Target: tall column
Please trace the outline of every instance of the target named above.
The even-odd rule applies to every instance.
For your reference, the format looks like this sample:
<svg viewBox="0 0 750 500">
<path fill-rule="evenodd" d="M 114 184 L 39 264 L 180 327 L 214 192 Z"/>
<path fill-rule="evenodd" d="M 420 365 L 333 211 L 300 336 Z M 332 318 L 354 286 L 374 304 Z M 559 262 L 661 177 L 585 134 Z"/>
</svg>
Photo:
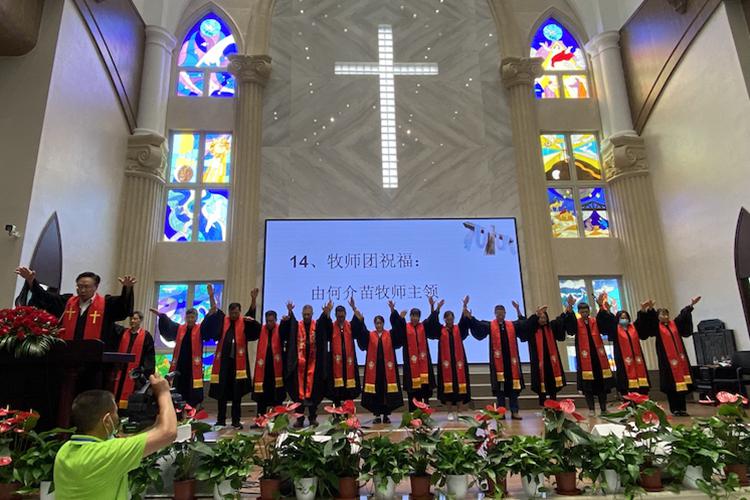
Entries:
<svg viewBox="0 0 750 500">
<path fill-rule="evenodd" d="M 529 312 L 538 306 L 546 304 L 552 307 L 559 302 L 559 290 L 553 264 L 551 223 L 547 209 L 546 183 L 541 157 L 541 150 L 533 90 L 534 79 L 541 74 L 541 59 L 509 57 L 502 60 L 501 71 L 503 82 L 509 92 L 516 167 L 518 179 L 522 223 L 520 227 L 525 258 L 522 262 L 524 266 L 526 305 Z"/>
<path fill-rule="evenodd" d="M 147 26 L 138 118 L 138 127 L 129 139 L 125 170 L 124 197 L 121 225 L 120 251 L 118 268 L 120 273 L 134 275 L 138 280 L 135 290 L 135 308 L 142 311 L 154 305 L 153 260 L 162 220 L 164 197 L 165 171 L 167 162 L 167 145 L 164 135 L 167 99 L 169 91 L 171 52 L 175 45 L 175 40 L 169 32 L 158 26 Z"/>
<path fill-rule="evenodd" d="M 229 71 L 235 76 L 237 92 L 235 102 L 234 152 L 231 223 L 227 281 L 227 303 L 231 301 L 247 302 L 250 290 L 257 285 L 258 245 L 261 232 L 259 225 L 259 205 L 261 172 L 262 106 L 263 92 L 271 72 L 271 58 L 266 55 L 238 55 L 230 55 Z"/>
</svg>

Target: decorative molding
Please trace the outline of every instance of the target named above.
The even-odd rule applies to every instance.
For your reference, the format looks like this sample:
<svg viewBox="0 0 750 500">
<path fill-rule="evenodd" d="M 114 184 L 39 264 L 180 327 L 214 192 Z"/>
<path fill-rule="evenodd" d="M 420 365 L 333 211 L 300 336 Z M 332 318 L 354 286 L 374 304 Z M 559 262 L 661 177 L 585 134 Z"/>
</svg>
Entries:
<svg viewBox="0 0 750 500">
<path fill-rule="evenodd" d="M 668 3 L 673 7 L 675 11 L 681 14 L 683 14 L 687 12 L 688 0 L 667 0 Z"/>
<path fill-rule="evenodd" d="M 612 49 L 620 50 L 620 35 L 619 31 L 606 31 L 593 36 L 585 46 L 586 51 L 592 58 L 607 50 Z"/>
<path fill-rule="evenodd" d="M 644 141 L 640 136 L 634 135 L 615 135 L 607 139 L 604 144 L 602 150 L 602 154 L 606 178 L 608 183 L 613 183 L 620 179 L 630 176 L 648 174 L 648 167 L 646 159 L 646 153 Z"/>
<path fill-rule="evenodd" d="M 512 57 L 507 57 L 502 60 L 500 70 L 501 75 L 504 86 L 509 89 L 516 86 L 526 85 L 530 87 L 533 86 L 535 79 L 542 75 L 542 58 Z"/>
<path fill-rule="evenodd" d="M 161 46 L 166 52 L 171 52 L 176 45 L 176 39 L 169 31 L 162 27 L 157 25 L 147 25 L 145 28 L 146 44 L 153 44 Z"/>
<path fill-rule="evenodd" d="M 36 45 L 38 41 L 42 17 L 43 5 L 43 0 L 0 0 L 0 56 L 19 56 L 29 53 Z"/>
<path fill-rule="evenodd" d="M 128 139 L 125 172 L 126 176 L 133 176 L 149 178 L 161 183 L 165 183 L 165 173 L 167 162 L 167 147 L 166 140 L 163 136 L 153 133 L 131 135 Z"/>
<path fill-rule="evenodd" d="M 272 67 L 271 66 L 272 58 L 267 55 L 254 55 L 234 54 L 229 56 L 230 63 L 228 69 L 235 77 L 239 83 L 253 83 L 265 87 L 270 76 Z"/>
</svg>

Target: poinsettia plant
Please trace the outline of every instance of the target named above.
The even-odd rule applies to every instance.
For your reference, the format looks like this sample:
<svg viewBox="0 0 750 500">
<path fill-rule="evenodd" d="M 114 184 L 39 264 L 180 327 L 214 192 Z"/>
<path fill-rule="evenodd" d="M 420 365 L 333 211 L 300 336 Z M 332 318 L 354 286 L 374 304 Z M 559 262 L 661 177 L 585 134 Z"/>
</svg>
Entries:
<svg viewBox="0 0 750 500">
<path fill-rule="evenodd" d="M 29 306 L 21 306 L 16 308 L 0 310 L 0 351 L 12 352 L 16 358 L 31 356 L 36 357 L 45 356 L 55 344 L 65 343 L 60 337 L 62 330 L 59 326 L 58 318 L 41 309 Z"/>
<path fill-rule="evenodd" d="M 262 479 L 281 479 L 282 466 L 277 441 L 279 434 L 288 430 L 292 420 L 296 420 L 302 414 L 296 413 L 301 403 L 291 403 L 276 406 L 264 414 L 257 417 L 254 422 L 256 427 L 260 428 L 261 432 L 253 459 L 254 463 L 262 469 Z"/>
<path fill-rule="evenodd" d="M 497 485 L 504 481 L 510 471 L 507 460 L 510 441 L 503 436 L 506 408 L 491 404 L 481 409 L 472 417 L 461 417 L 468 425 L 467 434 L 473 437 L 478 446 L 477 453 L 486 461 L 486 465 L 477 468 L 477 479 L 487 481 L 492 484 Z M 495 493 L 502 495 L 502 489 L 498 488 Z"/>
<path fill-rule="evenodd" d="M 549 399 L 545 401 L 543 413 L 543 420 L 545 432 L 545 437 L 551 445 L 551 451 L 555 459 L 555 472 L 572 472 L 582 465 L 581 460 L 585 454 L 585 448 L 590 444 L 590 435 L 582 429 L 578 422 L 585 420 L 583 416 L 577 412 L 573 400 L 567 399 L 558 401 Z"/>
<path fill-rule="evenodd" d="M 658 403 L 647 396 L 639 393 L 629 393 L 622 397 L 625 401 L 618 407 L 619 411 L 609 414 L 608 419 L 624 424 L 628 433 L 642 448 L 645 468 L 649 469 L 663 465 L 666 455 L 664 448 L 664 438 L 670 433 L 671 427 L 664 408 Z"/>
<path fill-rule="evenodd" d="M 725 464 L 750 464 L 750 431 L 745 407 L 748 403 L 747 397 L 722 391 L 717 394 L 719 405 L 716 415 L 707 420 L 706 425 L 722 446 L 721 459 Z"/>
<path fill-rule="evenodd" d="M 413 398 L 414 411 L 404 413 L 401 422 L 401 428 L 405 429 L 407 436 L 404 441 L 410 458 L 409 462 L 410 474 L 414 476 L 427 476 L 433 454 L 441 432 L 436 426 L 432 415 L 435 411 L 426 403 Z"/>
<path fill-rule="evenodd" d="M 6 408 L 0 408 L 0 483 L 9 483 L 14 481 L 15 462 L 26 452 L 33 443 L 30 433 L 38 421 L 39 415 L 32 411 L 19 411 Z"/>
</svg>

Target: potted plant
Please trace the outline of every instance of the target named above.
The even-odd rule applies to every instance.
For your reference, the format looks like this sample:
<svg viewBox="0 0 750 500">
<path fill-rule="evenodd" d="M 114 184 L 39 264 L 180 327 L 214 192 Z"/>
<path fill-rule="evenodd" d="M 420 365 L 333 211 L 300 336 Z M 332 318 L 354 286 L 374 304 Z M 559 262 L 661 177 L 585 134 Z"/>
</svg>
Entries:
<svg viewBox="0 0 750 500">
<path fill-rule="evenodd" d="M 196 421 L 190 422 L 192 431 L 191 437 L 186 441 L 174 443 L 171 448 L 171 453 L 174 459 L 175 472 L 174 477 L 174 494 L 175 500 L 192 500 L 195 496 L 195 482 L 197 469 L 202 455 L 205 455 L 207 446 L 204 441 L 204 434 L 211 429 L 210 425 Z"/>
<path fill-rule="evenodd" d="M 163 477 L 159 464 L 162 459 L 170 454 L 172 450 L 168 447 L 143 458 L 139 467 L 131 471 L 128 475 L 128 483 L 130 491 L 131 499 L 138 500 L 144 499 L 145 495 L 149 488 L 154 488 L 161 491 L 164 487 Z"/>
<path fill-rule="evenodd" d="M 484 460 L 482 466 L 477 468 L 477 479 L 484 484 L 484 489 L 486 496 L 501 498 L 507 494 L 507 476 L 509 472 L 507 465 L 508 440 L 503 439 L 503 422 L 505 418 L 506 409 L 492 404 L 477 412 L 474 417 L 462 417 L 469 425 L 467 432 L 478 444 L 477 454 Z"/>
<path fill-rule="evenodd" d="M 293 481 L 297 500 L 313 500 L 316 496 L 318 484 L 320 479 L 328 480 L 328 473 L 325 468 L 323 449 L 323 444 L 317 440 L 313 430 L 304 430 L 287 434 L 282 443 L 280 452 L 281 468 Z"/>
<path fill-rule="evenodd" d="M 56 344 L 65 343 L 60 337 L 61 330 L 58 318 L 41 309 L 29 306 L 22 306 L 11 309 L 0 309 L 0 352 L 5 351 L 9 353 L 13 353 L 16 358 L 25 357 L 37 357 L 44 356 Z"/>
<path fill-rule="evenodd" d="M 359 473 L 360 451 L 363 438 L 360 421 L 356 415 L 356 409 L 354 401 L 350 400 L 343 403 L 340 407 L 328 406 L 324 408 L 332 417 L 318 429 L 318 433 L 328 436 L 329 440 L 325 444 L 323 452 L 326 463 L 326 469 L 336 477 L 336 483 L 327 487 L 336 494 L 337 499 L 351 499 L 359 497 L 358 477 Z"/>
<path fill-rule="evenodd" d="M 73 429 L 53 429 L 53 430 L 37 433 L 33 430 L 28 431 L 26 438 L 27 444 L 24 451 L 20 453 L 14 463 L 13 477 L 21 486 L 17 492 L 21 494 L 27 494 L 38 491 L 42 500 L 54 498 L 52 481 L 53 477 L 53 468 L 56 454 L 65 441 L 65 437 L 73 434 Z"/>
<path fill-rule="evenodd" d="M 402 417 L 401 426 L 406 432 L 406 439 L 404 440 L 409 457 L 409 473 L 411 489 L 411 496 L 413 500 L 423 500 L 431 498 L 430 488 L 431 480 L 429 469 L 437 442 L 440 436 L 440 429 L 436 428 L 432 416 L 434 410 L 427 404 L 414 399 L 415 410 L 411 412 L 405 412 Z"/>
<path fill-rule="evenodd" d="M 666 439 L 670 446 L 666 470 L 672 477 L 682 480 L 684 486 L 694 489 L 699 489 L 711 497 L 715 496 L 715 491 L 722 486 L 713 480 L 714 471 L 723 469 L 724 465 L 721 461 L 722 455 L 722 447 L 720 443 L 705 424 L 699 423 L 691 427 L 676 426 Z"/>
<path fill-rule="evenodd" d="M 628 435 L 640 445 L 644 458 L 641 470 L 640 485 L 648 492 L 663 491 L 661 467 L 664 465 L 666 454 L 664 447 L 664 440 L 670 431 L 667 415 L 662 407 L 657 402 L 650 400 L 648 396 L 637 393 L 630 393 L 624 396 L 625 402 L 619 407 L 619 411 L 609 415 L 609 419 L 625 424 Z"/>
<path fill-rule="evenodd" d="M 433 462 L 435 482 L 439 485 L 445 485 L 447 495 L 454 498 L 465 498 L 469 485 L 469 476 L 475 474 L 478 458 L 475 440 L 467 433 L 459 431 L 450 431 L 442 434 L 435 448 Z"/>
<path fill-rule="evenodd" d="M 529 497 L 536 497 L 547 490 L 544 486 L 544 477 L 551 472 L 551 462 L 548 457 L 550 444 L 546 439 L 533 435 L 516 435 L 511 438 L 507 447 L 506 464 L 510 472 L 521 476 L 524 490 Z"/>
<path fill-rule="evenodd" d="M 747 399 L 742 396 L 725 392 L 719 392 L 716 397 L 720 404 L 714 417 L 708 419 L 706 423 L 715 437 L 720 442 L 722 449 L 721 461 L 726 464 L 725 471 L 728 480 L 735 476 L 740 486 L 750 486 L 747 471 L 747 466 L 750 462 L 750 430 L 747 426 L 748 422 L 744 407 L 747 403 Z"/>
<path fill-rule="evenodd" d="M 21 498 L 15 493 L 23 487 L 15 469 L 16 465 L 20 458 L 29 448 L 31 444 L 30 434 L 39 419 L 39 415 L 33 412 L 18 411 L 0 407 L 0 498 Z"/>
<path fill-rule="evenodd" d="M 545 401 L 543 413 L 543 420 L 546 438 L 550 444 L 550 451 L 555 458 L 554 465 L 554 470 L 556 481 L 556 493 L 563 495 L 576 495 L 580 493 L 576 486 L 577 482 L 577 468 L 582 467 L 581 459 L 588 454 L 589 434 L 582 429 L 578 423 L 585 418 L 576 411 L 575 403 L 570 399 L 558 401 L 549 399 Z"/>
<path fill-rule="evenodd" d="M 203 447 L 198 451 L 204 454 L 196 471 L 196 479 L 208 482 L 214 489 L 214 500 L 239 498 L 238 493 L 243 481 L 247 478 L 251 470 L 253 457 L 257 438 L 238 433 L 230 438 L 220 440 L 212 447 Z"/>
<path fill-rule="evenodd" d="M 363 441 L 361 454 L 362 460 L 362 465 L 359 478 L 363 481 L 373 480 L 374 486 L 374 494 L 376 498 L 391 498 L 395 490 L 395 486 L 403 480 L 409 472 L 408 463 L 410 459 L 404 442 L 393 442 L 386 436 L 378 436 Z"/>
<path fill-rule="evenodd" d="M 261 468 L 260 487 L 260 499 L 269 500 L 277 499 L 280 495 L 280 484 L 282 476 L 282 463 L 279 451 L 278 436 L 289 429 L 291 421 L 301 416 L 295 412 L 301 403 L 290 404 L 277 406 L 255 419 L 255 425 L 262 430 L 254 451 L 253 462 Z"/>
<path fill-rule="evenodd" d="M 630 439 L 622 439 L 615 435 L 611 434 L 602 437 L 592 436 L 589 447 L 589 452 L 584 458 L 582 469 L 585 476 L 592 480 L 595 485 L 601 485 L 607 494 L 614 495 L 622 489 L 625 497 L 631 499 L 642 491 L 638 484 L 643 456 L 639 447 Z"/>
</svg>

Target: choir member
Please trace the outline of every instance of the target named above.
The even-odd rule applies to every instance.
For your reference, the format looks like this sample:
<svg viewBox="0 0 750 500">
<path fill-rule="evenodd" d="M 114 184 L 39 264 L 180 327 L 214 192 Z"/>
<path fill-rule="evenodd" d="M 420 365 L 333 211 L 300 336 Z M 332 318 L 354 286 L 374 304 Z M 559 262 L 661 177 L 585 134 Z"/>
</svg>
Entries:
<svg viewBox="0 0 750 500">
<path fill-rule="evenodd" d="M 401 314 L 397 313 L 394 301 L 389 301 L 391 330 L 393 336 L 403 339 L 403 385 L 408 397 L 409 412 L 416 409 L 414 399 L 428 405 L 435 385 L 435 377 L 432 365 L 430 350 L 425 331 L 425 323 L 420 321 L 422 312 L 417 308 L 411 308 L 409 322 L 405 320 L 405 311 Z"/>
<path fill-rule="evenodd" d="M 566 313 L 566 328 L 569 335 L 575 337 L 575 345 L 577 360 L 576 366 L 577 376 L 577 389 L 583 393 L 591 416 L 595 416 L 595 399 L 598 399 L 601 413 L 606 414 L 607 398 L 608 394 L 615 384 L 602 338 L 596 320 L 590 316 L 590 307 L 585 301 L 578 304 L 579 319 L 572 312 Z M 569 295 L 567 304 L 575 303 L 575 299 Z"/>
<path fill-rule="evenodd" d="M 185 313 L 185 323 L 179 324 L 171 320 L 166 314 L 160 313 L 157 309 L 151 308 L 150 311 L 158 316 L 158 327 L 160 336 L 166 340 L 175 342 L 170 368 L 170 372 L 177 372 L 172 384 L 175 389 L 190 406 L 197 408 L 201 407 L 204 399 L 203 342 L 210 339 L 209 335 L 201 329 L 201 324 L 197 322 L 198 314 L 197 310 L 193 308 L 187 309 Z"/>
<path fill-rule="evenodd" d="M 471 401 L 471 395 L 469 371 L 463 344 L 463 340 L 469 336 L 469 320 L 462 316 L 458 326 L 454 324 L 455 317 L 453 311 L 446 311 L 443 316 L 445 323 L 444 325 L 439 322 L 439 312 L 445 300 L 441 300 L 426 322 L 426 333 L 428 338 L 438 340 L 438 354 L 439 366 L 437 371 L 438 385 L 438 397 L 441 402 L 452 407 L 452 412 L 448 415 L 449 420 L 457 419 L 460 406 Z M 435 303 L 432 295 L 429 300 L 432 309 Z"/>
<path fill-rule="evenodd" d="M 301 403 L 303 412 L 307 408 L 309 424 L 313 426 L 317 424 L 317 409 L 325 393 L 328 333 L 326 329 L 328 316 L 332 307 L 331 301 L 323 307 L 323 312 L 317 321 L 313 319 L 313 309 L 311 305 L 305 305 L 302 310 L 302 320 L 298 321 L 295 316 L 293 310 L 295 306 L 292 302 L 287 302 L 288 320 L 284 336 L 288 339 L 287 348 L 287 362 L 285 372 L 285 382 L 288 394 L 293 401 Z M 295 427 L 302 427 L 304 422 L 304 416 L 300 416 L 295 423 Z"/>
<path fill-rule="evenodd" d="M 247 334 L 254 328 L 259 328 L 258 323 L 250 315 L 250 310 L 244 318 L 241 314 L 241 305 L 237 303 L 230 303 L 226 314 L 221 310 L 217 309 L 212 285 L 208 284 L 208 290 L 211 306 L 211 310 L 204 320 L 202 327 L 206 329 L 209 336 L 217 342 L 211 373 L 211 382 L 209 388 L 209 397 L 218 400 L 218 412 L 216 426 L 226 426 L 226 417 L 227 403 L 231 399 L 232 403 L 231 418 L 233 427 L 239 430 L 243 428 L 241 421 L 241 403 L 244 396 L 250 393 L 252 388 L 250 376 L 249 359 L 247 351 Z"/>
<path fill-rule="evenodd" d="M 565 314 L 571 314 L 573 306 L 569 304 L 563 314 L 557 318 L 550 321 L 547 311 L 547 306 L 542 306 L 537 309 L 536 313 L 528 318 L 528 342 L 531 370 L 531 390 L 538 394 L 540 407 L 548 398 L 555 400 L 558 394 L 566 384 L 565 374 L 556 341 L 564 341 L 566 337 L 565 324 Z"/>
<path fill-rule="evenodd" d="M 525 331 L 525 319 L 521 313 L 519 304 L 514 300 L 512 303 L 518 318 L 515 322 L 506 320 L 506 308 L 502 305 L 496 305 L 494 309 L 495 317 L 492 321 L 481 321 L 476 319 L 468 308 L 469 297 L 464 298 L 464 307 L 463 314 L 470 322 L 470 332 L 478 340 L 482 340 L 489 336 L 489 360 L 490 378 L 493 394 L 496 398 L 498 406 L 505 407 L 507 396 L 512 419 L 521 420 L 519 413 L 519 394 L 525 386 L 520 361 L 517 339 L 526 340 Z"/>
<path fill-rule="evenodd" d="M 261 326 L 255 322 L 248 335 L 248 340 L 253 341 L 258 340 L 253 378 L 254 382 L 254 389 L 251 397 L 257 403 L 258 415 L 265 414 L 270 407 L 282 404 L 286 397 L 286 390 L 284 384 L 284 368 L 286 360 L 286 339 L 282 333 L 288 330 L 283 323 L 278 323 L 278 317 L 275 311 L 270 310 L 265 312 L 265 323 Z M 250 316 L 255 318 L 258 289 L 254 289 L 251 294 L 252 302 L 250 309 Z"/>
<path fill-rule="evenodd" d="M 116 329 L 121 333 L 118 352 L 134 354 L 136 358 L 116 374 L 113 393 L 120 409 L 128 409 L 128 397 L 141 386 L 130 375 L 135 368 L 139 368 L 142 374 L 146 379 L 155 372 L 155 355 L 154 342 L 151 334 L 142 327 L 143 314 L 139 311 L 134 311 L 131 316 L 128 330 L 121 327 Z"/>
<path fill-rule="evenodd" d="M 670 312 L 665 307 L 654 311 L 652 300 L 643 303 L 637 319 L 639 333 L 644 340 L 651 337 L 656 338 L 656 349 L 659 363 L 660 381 L 660 388 L 667 396 L 671 413 L 676 416 L 688 416 L 686 409 L 686 396 L 693 388 L 690 363 L 682 337 L 691 337 L 693 328 L 692 319 L 692 311 L 702 297 L 698 296 L 693 298 L 690 305 L 682 309 L 677 317 L 670 321 Z"/>
<path fill-rule="evenodd" d="M 330 349 L 327 354 L 328 364 L 326 395 L 336 406 L 340 406 L 341 402 L 358 398 L 361 392 L 361 387 L 355 347 L 355 337 L 352 332 L 352 323 L 346 320 L 346 309 L 340 305 L 335 308 L 336 320 L 331 324 L 329 319 L 326 319 L 326 331 L 330 331 Z M 351 298 L 349 304 L 354 310 L 354 299 Z"/>
<path fill-rule="evenodd" d="M 617 390 L 622 396 L 630 392 L 637 392 L 643 394 L 648 394 L 650 386 L 648 371 L 643 354 L 638 331 L 639 322 L 632 323 L 630 314 L 624 310 L 619 311 L 615 314 L 611 313 L 606 293 L 602 293 L 597 299 L 599 310 L 596 320 L 600 333 L 608 338 L 613 344 L 614 357 L 616 368 L 615 374 Z"/>
<path fill-rule="evenodd" d="M 359 348 L 366 352 L 366 359 L 364 381 L 364 389 L 362 395 L 362 406 L 375 415 L 374 424 L 390 424 L 390 413 L 404 405 L 396 358 L 395 350 L 402 347 L 402 339 L 388 331 L 384 329 L 384 318 L 378 315 L 374 319 L 375 331 L 368 331 L 361 312 L 357 310 L 352 299 L 350 303 L 355 315 L 352 321 L 352 328 L 356 335 Z"/>
<path fill-rule="evenodd" d="M 68 294 L 59 295 L 43 289 L 35 278 L 36 272 L 26 267 L 18 267 L 15 272 L 26 281 L 31 293 L 30 301 L 50 313 L 60 317 L 60 323 L 63 328 L 62 339 L 67 340 L 95 339 L 104 341 L 107 349 L 114 350 L 119 346 L 119 338 L 115 331 L 115 323 L 126 319 L 131 315 L 133 308 L 133 289 L 136 279 L 131 276 L 125 276 L 118 279 L 122 286 L 121 296 L 102 296 L 96 292 L 101 280 L 99 276 L 92 272 L 82 272 L 76 279 L 76 295 Z"/>
</svg>

